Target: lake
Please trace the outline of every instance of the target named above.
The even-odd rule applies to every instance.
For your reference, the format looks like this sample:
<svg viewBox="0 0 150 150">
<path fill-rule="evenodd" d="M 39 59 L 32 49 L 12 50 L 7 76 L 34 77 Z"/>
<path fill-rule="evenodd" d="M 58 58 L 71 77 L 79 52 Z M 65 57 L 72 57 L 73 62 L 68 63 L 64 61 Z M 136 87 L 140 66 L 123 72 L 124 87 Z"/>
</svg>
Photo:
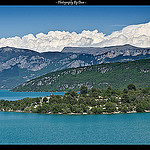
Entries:
<svg viewBox="0 0 150 150">
<path fill-rule="evenodd" d="M 44 114 L 28 113 L 6 112 L 0 112 L 0 144 L 50 144 L 50 145 L 54 144 L 58 145 L 59 144 L 106 144 L 120 144 L 150 144 L 150 113 L 137 113 L 125 114 L 121 114 L 89 115 L 64 115 Z M 16 100 L 21 99 L 25 97 L 38 97 L 42 96 L 51 95 L 52 93 L 60 95 L 64 95 L 64 92 L 10 92 L 7 90 L 0 90 L 0 99 L 11 100 Z"/>
<path fill-rule="evenodd" d="M 63 95 L 66 93 L 64 92 L 11 92 L 8 90 L 0 90 L 0 100 L 4 99 L 5 100 L 10 100 L 8 101 L 13 100 L 11 101 L 22 99 L 26 97 L 32 98 L 39 97 L 43 97 L 48 95 L 49 96 L 52 94 L 59 95 Z"/>
<path fill-rule="evenodd" d="M 83 144 L 81 145 L 88 144 L 119 144 L 150 144 L 150 113 L 134 113 L 130 114 L 94 115 L 63 115 L 41 114 L 24 113 L 10 112 L 0 112 L 0 144 L 52 144 Z"/>
</svg>

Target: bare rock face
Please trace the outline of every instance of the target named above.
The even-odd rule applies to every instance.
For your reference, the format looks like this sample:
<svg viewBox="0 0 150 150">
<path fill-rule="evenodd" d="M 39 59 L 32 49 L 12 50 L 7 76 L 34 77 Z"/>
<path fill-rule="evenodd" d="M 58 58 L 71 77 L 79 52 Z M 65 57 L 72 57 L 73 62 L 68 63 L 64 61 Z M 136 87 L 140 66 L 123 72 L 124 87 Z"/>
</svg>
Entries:
<svg viewBox="0 0 150 150">
<path fill-rule="evenodd" d="M 64 53 L 69 53 L 67 52 L 74 53 L 82 53 L 91 54 L 95 56 L 104 55 L 104 54 L 107 55 L 108 58 L 113 58 L 119 55 L 128 56 L 135 56 L 143 54 L 143 55 L 150 54 L 150 48 L 143 48 L 137 47 L 127 44 L 125 45 L 118 46 L 102 47 L 104 48 L 98 47 L 66 47 L 61 51 Z"/>
<path fill-rule="evenodd" d="M 4 47 L 0 48 L 0 89 L 8 89 L 12 88 L 29 80 L 37 77 L 44 74 L 51 72 L 68 68 L 75 68 L 83 66 L 89 66 L 104 63 L 116 62 L 131 61 L 146 58 L 150 58 L 150 49 L 148 48 L 140 48 L 132 46 L 128 44 L 127 45 L 117 46 L 106 47 L 102 48 L 98 47 L 66 47 L 61 51 L 63 52 L 49 52 L 39 53 L 35 51 L 27 49 L 16 48 L 12 47 Z M 104 70 L 101 72 L 105 72 L 105 68 Z"/>
<path fill-rule="evenodd" d="M 0 66 L 0 71 L 4 70 L 5 69 L 9 69 L 14 66 L 16 65 L 21 69 L 26 68 L 27 70 L 36 71 L 40 70 L 45 67 L 49 64 L 50 64 L 50 60 L 48 59 L 44 59 L 43 57 L 35 56 L 32 57 L 36 57 L 34 59 L 30 58 L 27 56 L 18 56 L 20 57 L 16 57 L 12 58 L 5 62 L 2 62 Z"/>
</svg>

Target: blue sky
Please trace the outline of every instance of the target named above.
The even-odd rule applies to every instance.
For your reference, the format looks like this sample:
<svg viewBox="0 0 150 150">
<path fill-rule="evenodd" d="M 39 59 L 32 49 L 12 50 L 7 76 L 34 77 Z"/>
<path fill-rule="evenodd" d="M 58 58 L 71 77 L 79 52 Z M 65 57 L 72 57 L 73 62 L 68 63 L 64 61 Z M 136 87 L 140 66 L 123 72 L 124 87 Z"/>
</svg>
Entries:
<svg viewBox="0 0 150 150">
<path fill-rule="evenodd" d="M 4 37 L 6 38 L 10 37 L 17 36 L 21 37 L 30 33 L 34 35 L 41 32 L 44 33 L 48 33 L 49 31 L 53 31 L 57 30 L 62 31 L 76 32 L 79 33 L 84 30 L 93 30 L 97 29 L 100 32 L 102 32 L 107 35 L 112 33 L 113 31 L 120 30 L 126 26 L 131 25 L 145 23 L 150 21 L 150 6 L 117 6 L 111 5 L 113 6 L 0 6 L 0 38 Z"/>
</svg>

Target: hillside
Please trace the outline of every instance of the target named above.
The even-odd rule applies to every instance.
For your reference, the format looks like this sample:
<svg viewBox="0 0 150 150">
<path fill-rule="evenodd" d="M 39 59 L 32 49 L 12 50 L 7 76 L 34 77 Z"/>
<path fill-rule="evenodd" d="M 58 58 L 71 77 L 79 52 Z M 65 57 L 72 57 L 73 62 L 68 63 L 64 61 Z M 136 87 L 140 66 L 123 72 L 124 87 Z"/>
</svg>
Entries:
<svg viewBox="0 0 150 150">
<path fill-rule="evenodd" d="M 116 62 L 121 62 L 137 60 L 142 59 L 150 58 L 150 49 L 148 48 L 142 48 L 136 47 L 129 45 L 124 45 L 120 46 L 114 46 L 101 48 L 97 47 L 98 48 L 92 47 L 73 47 L 68 49 L 67 47 L 62 50 L 62 52 L 47 52 L 41 53 L 31 50 L 12 47 L 4 47 L 0 48 L 0 89 L 11 89 L 23 83 L 47 73 L 53 72 L 59 70 L 70 68 L 74 68 L 84 66 L 88 66 L 105 63 Z"/>
<path fill-rule="evenodd" d="M 52 72 L 58 70 L 74 67 L 84 66 L 87 65 L 98 64 L 98 61 L 95 60 L 94 56 L 87 54 L 83 56 L 82 55 L 84 54 L 73 54 L 69 53 L 53 52 L 49 52 L 39 53 L 32 50 L 16 48 L 12 47 L 4 47 L 0 48 L 0 89 L 10 89 L 15 87 L 22 83 L 47 73 Z"/>
<path fill-rule="evenodd" d="M 89 89 L 93 87 L 100 88 L 107 88 L 109 84 L 112 88 L 117 89 L 122 89 L 126 88 L 128 84 L 132 83 L 136 85 L 138 89 L 139 88 L 145 87 L 150 84 L 150 59 L 143 59 L 139 60 L 127 62 L 108 63 L 97 65 L 80 67 L 76 68 L 71 68 L 58 71 L 46 74 L 42 76 L 29 81 L 13 89 L 12 91 L 65 91 L 74 90 L 78 91 L 81 87 L 83 85 L 87 86 Z"/>
</svg>

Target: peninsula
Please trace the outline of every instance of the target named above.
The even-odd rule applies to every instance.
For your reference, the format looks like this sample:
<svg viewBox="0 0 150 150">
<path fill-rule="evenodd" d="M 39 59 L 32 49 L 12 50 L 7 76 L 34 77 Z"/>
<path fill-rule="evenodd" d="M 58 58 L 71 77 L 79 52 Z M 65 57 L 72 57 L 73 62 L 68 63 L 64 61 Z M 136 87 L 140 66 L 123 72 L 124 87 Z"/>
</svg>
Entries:
<svg viewBox="0 0 150 150">
<path fill-rule="evenodd" d="M 79 94 L 75 91 L 70 91 L 65 93 L 64 96 L 51 94 L 53 95 L 51 95 L 46 97 L 28 98 L 24 98 L 16 101 L 0 100 L 0 111 L 19 112 L 37 113 L 56 114 L 98 114 L 119 113 L 144 112 L 149 112 L 150 110 L 150 85 L 144 88 L 138 88 L 132 83 L 130 83 L 127 87 L 122 90 L 112 89 L 112 87 L 108 85 L 109 86 L 105 89 L 101 89 L 93 87 L 90 89 L 87 88 L 87 86 L 81 86 Z"/>
</svg>

